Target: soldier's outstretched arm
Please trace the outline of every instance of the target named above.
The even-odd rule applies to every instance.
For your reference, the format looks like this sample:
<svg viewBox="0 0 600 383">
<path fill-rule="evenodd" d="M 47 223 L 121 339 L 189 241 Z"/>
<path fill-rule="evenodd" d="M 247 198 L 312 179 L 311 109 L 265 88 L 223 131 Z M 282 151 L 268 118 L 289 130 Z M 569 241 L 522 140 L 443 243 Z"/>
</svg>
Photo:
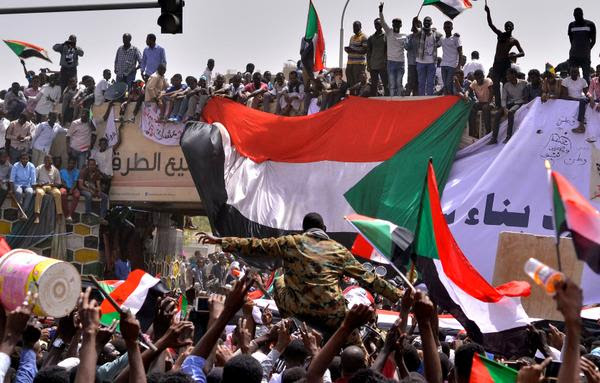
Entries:
<svg viewBox="0 0 600 383">
<path fill-rule="evenodd" d="M 293 236 L 282 236 L 284 237 L 259 239 L 255 238 L 247 238 L 225 237 L 221 239 L 221 246 L 223 251 L 239 253 L 242 256 L 249 256 L 282 257 L 286 248 L 289 246 L 293 246 L 294 242 Z"/>
<path fill-rule="evenodd" d="M 344 275 L 353 278 L 358 282 L 360 286 L 366 289 L 372 293 L 380 294 L 389 300 L 394 303 L 398 302 L 402 296 L 402 291 L 377 275 L 364 269 L 361 264 L 357 261 L 351 253 L 347 251 L 344 269 Z"/>
</svg>

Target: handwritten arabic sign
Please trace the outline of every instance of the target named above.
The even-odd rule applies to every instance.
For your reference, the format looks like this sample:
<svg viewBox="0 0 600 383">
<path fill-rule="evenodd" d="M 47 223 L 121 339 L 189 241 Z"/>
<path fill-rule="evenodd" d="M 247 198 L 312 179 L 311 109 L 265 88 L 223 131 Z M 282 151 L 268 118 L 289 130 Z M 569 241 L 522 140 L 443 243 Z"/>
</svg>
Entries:
<svg viewBox="0 0 600 383">
<path fill-rule="evenodd" d="M 587 127 L 585 134 L 573 134 L 570 129 L 576 127 L 577 101 L 555 100 L 542 104 L 539 99 L 520 109 L 515 118 L 516 133 L 508 144 L 489 146 L 482 140 L 459 152 L 443 192 L 442 206 L 451 229 L 461 249 L 485 278 L 491 281 L 493 276 L 498 239 L 501 232 L 509 231 L 548 236 L 554 235 L 551 197 L 544 160 L 549 160 L 555 170 L 561 173 L 584 195 L 589 194 L 593 177 L 591 162 L 595 162 L 592 154 L 596 144 L 585 140 L 600 135 L 600 114 L 588 109 L 586 113 Z M 600 303 L 600 276 L 595 274 L 586 266 L 583 271 L 582 282 L 585 303 Z M 505 261 L 520 269 L 524 267 L 512 258 Z M 500 126 L 500 137 L 506 133 L 506 122 Z M 600 207 L 600 202 L 596 199 L 591 202 Z"/>
<path fill-rule="evenodd" d="M 181 123 L 159 122 L 160 112 L 156 104 L 152 103 L 147 103 L 142 109 L 141 129 L 145 137 L 163 145 L 175 146 L 179 146 L 180 138 L 183 133 L 185 125 Z"/>
</svg>

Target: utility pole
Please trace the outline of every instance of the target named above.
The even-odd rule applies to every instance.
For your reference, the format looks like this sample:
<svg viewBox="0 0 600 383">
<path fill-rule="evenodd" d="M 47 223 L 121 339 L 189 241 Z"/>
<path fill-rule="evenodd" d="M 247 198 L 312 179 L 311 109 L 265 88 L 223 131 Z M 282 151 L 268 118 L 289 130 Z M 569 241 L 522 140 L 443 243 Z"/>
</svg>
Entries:
<svg viewBox="0 0 600 383">
<path fill-rule="evenodd" d="M 344 20 L 346 9 L 348 5 L 350 0 L 346 0 L 341 17 L 340 36 L 339 58 L 339 66 L 342 70 L 343 68 L 343 57 L 344 37 Z"/>
</svg>

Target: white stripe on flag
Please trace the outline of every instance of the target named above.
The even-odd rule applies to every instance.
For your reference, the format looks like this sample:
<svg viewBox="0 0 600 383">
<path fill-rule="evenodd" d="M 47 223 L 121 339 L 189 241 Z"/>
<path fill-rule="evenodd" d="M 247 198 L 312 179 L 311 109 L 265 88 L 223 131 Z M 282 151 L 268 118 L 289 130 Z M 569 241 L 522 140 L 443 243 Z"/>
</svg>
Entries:
<svg viewBox="0 0 600 383">
<path fill-rule="evenodd" d="M 495 303 L 486 303 L 475 298 L 465 292 L 451 281 L 445 274 L 440 259 L 433 260 L 438 272 L 439 279 L 447 291 L 451 299 L 461 307 L 466 316 L 477 324 L 482 333 L 492 333 L 524 326 L 534 321 L 536 319 L 529 318 L 522 306 L 519 298 L 510 298 L 506 297 Z"/>
<path fill-rule="evenodd" d="M 160 280 L 146 273 L 141 279 L 138 285 L 135 289 L 127 298 L 123 303 L 122 306 L 129 308 L 134 316 L 139 311 L 143 304 L 146 298 L 149 289 L 156 285 Z"/>
<path fill-rule="evenodd" d="M 301 230 L 302 219 L 307 212 L 316 211 L 322 215 L 330 232 L 345 232 L 350 230 L 342 217 L 355 213 L 342 195 L 381 162 L 345 162 L 325 161 L 305 163 L 288 163 L 269 161 L 258 164 L 247 158 L 240 155 L 231 145 L 229 135 L 222 124 L 216 123 L 220 130 L 225 158 L 224 163 L 224 177 L 228 199 L 227 203 L 238 209 L 243 216 L 252 221 L 270 227 L 287 230 Z"/>
</svg>

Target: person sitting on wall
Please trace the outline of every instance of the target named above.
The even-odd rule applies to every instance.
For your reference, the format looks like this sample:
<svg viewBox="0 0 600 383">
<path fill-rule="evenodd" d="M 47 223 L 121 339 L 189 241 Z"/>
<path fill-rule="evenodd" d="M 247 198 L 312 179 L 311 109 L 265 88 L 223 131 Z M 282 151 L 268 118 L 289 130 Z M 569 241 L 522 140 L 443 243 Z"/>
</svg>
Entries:
<svg viewBox="0 0 600 383">
<path fill-rule="evenodd" d="M 61 188 L 62 207 L 66 217 L 66 222 L 69 223 L 73 222 L 72 215 L 76 210 L 80 197 L 80 193 L 78 189 L 79 170 L 76 166 L 76 158 L 69 158 L 67 168 L 60 169 L 60 173 L 63 184 L 63 188 Z M 68 199 L 69 194 L 71 197 L 71 203 L 69 206 Z"/>
<path fill-rule="evenodd" d="M 36 182 L 35 210 L 34 208 L 35 216 L 34 224 L 36 224 L 40 222 L 39 218 L 40 216 L 42 201 L 45 194 L 50 193 L 55 203 L 56 214 L 60 218 L 63 214 L 61 199 L 61 193 L 58 187 L 62 182 L 59 171 L 52 163 L 52 157 L 47 154 L 44 157 L 44 163 L 36 168 L 36 172 L 37 184 Z"/>
<path fill-rule="evenodd" d="M 99 144 L 97 148 L 92 149 L 90 157 L 96 160 L 97 165 L 99 172 L 100 170 L 101 178 L 102 191 L 108 194 L 109 192 L 113 174 L 112 162 L 113 158 L 113 149 L 108 147 L 108 139 L 104 137 L 99 140 Z"/>
<path fill-rule="evenodd" d="M 78 186 L 80 193 L 85 199 L 85 214 L 98 216 L 92 212 L 92 198 L 101 198 L 100 209 L 100 224 L 107 225 L 108 223 L 105 218 L 108 208 L 108 195 L 102 192 L 101 185 L 101 174 L 97 167 L 96 159 L 89 158 L 87 167 L 82 170 L 78 181 Z"/>
<path fill-rule="evenodd" d="M 29 205 L 34 193 L 33 187 L 36 183 L 36 170 L 34 165 L 29 160 L 29 156 L 27 152 L 22 152 L 20 155 L 20 160 L 14 164 L 11 171 L 9 193 L 13 193 L 17 202 L 22 207 L 19 210 L 20 219 L 26 220 L 28 218 L 24 211 Z"/>
</svg>

